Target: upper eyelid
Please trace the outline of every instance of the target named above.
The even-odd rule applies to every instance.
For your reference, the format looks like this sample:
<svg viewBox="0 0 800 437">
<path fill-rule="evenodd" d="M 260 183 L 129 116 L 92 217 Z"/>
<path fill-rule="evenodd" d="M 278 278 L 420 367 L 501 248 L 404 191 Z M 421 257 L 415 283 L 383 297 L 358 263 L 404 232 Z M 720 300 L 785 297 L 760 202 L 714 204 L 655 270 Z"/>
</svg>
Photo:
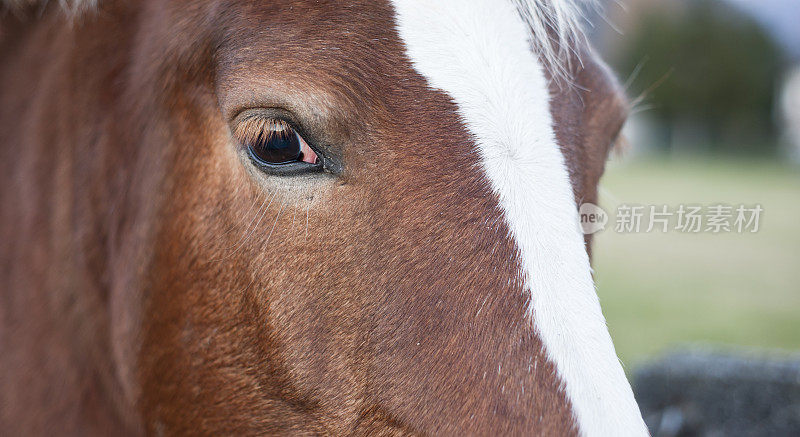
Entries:
<svg viewBox="0 0 800 437">
<path fill-rule="evenodd" d="M 279 130 L 275 128 L 281 127 L 282 132 L 288 130 L 298 135 L 305 141 L 301 134 L 288 122 L 282 119 L 270 117 L 260 117 L 254 114 L 247 116 L 236 125 L 233 133 L 240 142 L 253 142 L 261 140 L 268 140 L 271 135 Z M 266 134 L 266 138 L 262 137 Z"/>
<path fill-rule="evenodd" d="M 247 123 L 254 119 L 258 119 L 258 122 L 267 123 L 272 120 L 278 120 L 285 123 L 307 143 L 316 153 L 320 153 L 319 148 L 315 146 L 318 142 L 315 135 L 303 126 L 291 112 L 282 108 L 275 107 L 271 108 L 246 108 L 239 111 L 233 116 L 231 121 L 232 127 L 231 131 L 234 135 L 247 125 L 242 124 Z"/>
</svg>

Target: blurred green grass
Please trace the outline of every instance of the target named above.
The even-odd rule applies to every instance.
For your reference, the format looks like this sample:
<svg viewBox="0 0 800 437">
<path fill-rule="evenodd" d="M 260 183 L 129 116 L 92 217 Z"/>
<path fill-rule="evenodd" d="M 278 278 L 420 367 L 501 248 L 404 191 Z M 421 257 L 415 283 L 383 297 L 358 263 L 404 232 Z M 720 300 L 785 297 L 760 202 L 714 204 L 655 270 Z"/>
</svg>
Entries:
<svg viewBox="0 0 800 437">
<path fill-rule="evenodd" d="M 771 161 L 719 160 L 699 158 L 610 163 L 601 185 L 600 205 L 612 215 L 607 228 L 596 235 L 593 261 L 598 292 L 618 354 L 628 369 L 645 359 L 676 344 L 694 342 L 800 350 L 800 170 L 789 165 Z M 614 210 L 622 203 L 671 206 L 671 211 L 680 204 L 698 204 L 763 205 L 758 233 L 685 234 L 678 231 L 622 234 L 614 232 Z"/>
</svg>

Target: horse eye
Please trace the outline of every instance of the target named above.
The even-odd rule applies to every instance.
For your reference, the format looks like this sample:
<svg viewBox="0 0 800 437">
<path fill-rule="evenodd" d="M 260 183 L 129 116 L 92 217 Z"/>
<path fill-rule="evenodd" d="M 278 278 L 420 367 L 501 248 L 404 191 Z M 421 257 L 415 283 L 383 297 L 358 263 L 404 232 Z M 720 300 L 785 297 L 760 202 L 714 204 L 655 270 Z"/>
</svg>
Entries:
<svg viewBox="0 0 800 437">
<path fill-rule="evenodd" d="M 241 144 L 245 147 L 252 161 L 260 168 L 270 173 L 279 174 L 299 173 L 321 169 L 321 159 L 301 136 L 286 122 L 279 119 L 255 116 L 246 118 L 236 130 L 236 135 Z"/>
<path fill-rule="evenodd" d="M 274 165 L 288 164 L 297 161 L 317 164 L 318 157 L 302 137 L 285 122 L 281 120 L 269 120 L 252 141 L 247 144 L 250 153 L 257 159 L 264 163 Z"/>
</svg>

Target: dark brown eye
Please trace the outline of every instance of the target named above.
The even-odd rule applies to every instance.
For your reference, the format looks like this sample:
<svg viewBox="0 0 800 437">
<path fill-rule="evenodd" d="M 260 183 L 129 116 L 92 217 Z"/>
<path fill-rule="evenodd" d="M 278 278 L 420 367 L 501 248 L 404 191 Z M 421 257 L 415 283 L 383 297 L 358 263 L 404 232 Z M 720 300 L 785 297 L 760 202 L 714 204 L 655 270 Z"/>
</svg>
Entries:
<svg viewBox="0 0 800 437">
<path fill-rule="evenodd" d="M 257 136 L 248 146 L 252 154 L 258 159 L 266 163 L 273 164 L 283 164 L 298 161 L 303 153 L 300 136 L 284 123 L 276 122 L 267 124 L 266 128 L 257 133 Z"/>
<path fill-rule="evenodd" d="M 237 127 L 235 134 L 242 145 L 246 147 L 251 160 L 261 168 L 271 173 L 281 174 L 296 173 L 321 169 L 320 158 L 301 136 L 285 121 L 273 118 L 265 118 L 261 116 L 252 116 L 244 119 Z"/>
</svg>

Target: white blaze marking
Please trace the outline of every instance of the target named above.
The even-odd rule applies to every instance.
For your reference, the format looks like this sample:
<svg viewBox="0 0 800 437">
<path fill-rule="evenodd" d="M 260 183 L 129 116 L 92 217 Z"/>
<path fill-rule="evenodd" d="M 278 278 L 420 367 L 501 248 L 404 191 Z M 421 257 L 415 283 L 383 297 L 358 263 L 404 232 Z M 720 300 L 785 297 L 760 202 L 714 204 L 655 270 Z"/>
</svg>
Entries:
<svg viewBox="0 0 800 437">
<path fill-rule="evenodd" d="M 596 295 L 565 161 L 556 142 L 550 113 L 548 84 L 537 57 L 531 50 L 528 30 L 511 1 L 492 0 L 391 0 L 397 12 L 398 29 L 413 65 L 431 86 L 447 93 L 458 106 L 459 115 L 476 140 L 483 169 L 499 198 L 506 220 L 520 252 L 526 290 L 533 292 L 529 314 L 551 360 L 565 386 L 581 435 L 614 436 L 648 435 L 630 387 L 615 353 Z"/>
</svg>

